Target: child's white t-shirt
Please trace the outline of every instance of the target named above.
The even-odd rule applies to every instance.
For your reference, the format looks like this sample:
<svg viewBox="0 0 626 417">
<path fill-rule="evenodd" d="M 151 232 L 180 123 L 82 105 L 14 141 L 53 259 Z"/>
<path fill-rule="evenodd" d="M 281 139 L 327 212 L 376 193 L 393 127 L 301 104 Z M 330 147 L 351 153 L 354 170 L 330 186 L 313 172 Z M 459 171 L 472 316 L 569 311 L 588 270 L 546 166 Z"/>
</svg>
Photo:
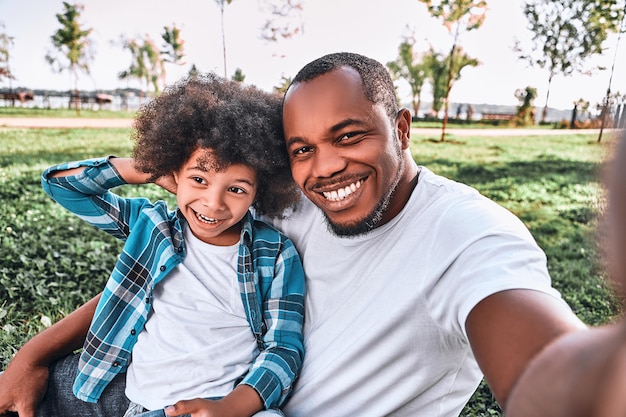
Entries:
<svg viewBox="0 0 626 417">
<path fill-rule="evenodd" d="M 232 246 L 214 246 L 198 240 L 185 225 L 185 237 L 187 253 L 185 260 L 157 285 L 153 293 L 153 305 L 144 329 L 139 335 L 132 353 L 132 360 L 127 373 L 126 395 L 132 401 L 150 410 L 159 409 L 183 399 L 219 397 L 227 395 L 234 389 L 236 381 L 249 370 L 251 363 L 258 354 L 258 348 L 244 310 L 237 279 L 238 243 Z"/>
</svg>

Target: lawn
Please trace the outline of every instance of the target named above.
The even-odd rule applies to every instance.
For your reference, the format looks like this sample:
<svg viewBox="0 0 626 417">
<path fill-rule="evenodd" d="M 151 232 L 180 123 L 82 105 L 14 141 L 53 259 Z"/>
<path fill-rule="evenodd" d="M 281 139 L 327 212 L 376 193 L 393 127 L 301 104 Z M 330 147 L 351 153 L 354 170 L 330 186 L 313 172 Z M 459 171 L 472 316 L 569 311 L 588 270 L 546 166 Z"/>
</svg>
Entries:
<svg viewBox="0 0 626 417">
<path fill-rule="evenodd" d="M 85 224 L 56 205 L 41 191 L 40 172 L 48 166 L 60 162 L 110 154 L 128 157 L 132 146 L 127 129 L 0 129 L 0 304 L 0 368 L 4 367 L 22 343 L 37 332 L 68 313 L 101 290 L 121 247 L 119 242 Z M 599 181 L 602 164 L 608 158 L 613 140 L 608 134 L 600 145 L 593 134 L 551 136 L 483 137 L 478 130 L 475 137 L 452 137 L 446 142 L 437 142 L 438 136 L 413 136 L 412 149 L 415 160 L 438 173 L 471 185 L 515 213 L 524 221 L 546 253 L 554 284 L 581 319 L 590 324 L 607 323 L 618 313 L 619 306 L 611 295 L 600 259 L 596 233 L 598 216 L 604 206 L 604 193 Z M 469 416 L 502 415 L 485 386 L 481 386 L 462 414 Z M 124 195 L 141 194 L 153 199 L 164 198 L 173 203 L 172 198 L 156 186 L 124 187 Z"/>
</svg>

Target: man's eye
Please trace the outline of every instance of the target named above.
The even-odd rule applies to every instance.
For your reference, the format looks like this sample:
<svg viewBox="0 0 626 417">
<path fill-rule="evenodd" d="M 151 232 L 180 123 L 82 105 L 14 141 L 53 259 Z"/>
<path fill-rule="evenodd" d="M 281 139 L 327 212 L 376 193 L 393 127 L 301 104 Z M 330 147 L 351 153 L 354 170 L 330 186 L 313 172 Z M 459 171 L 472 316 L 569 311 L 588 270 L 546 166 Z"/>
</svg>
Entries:
<svg viewBox="0 0 626 417">
<path fill-rule="evenodd" d="M 349 140 L 353 138 L 358 135 L 358 132 L 348 132 L 350 133 L 346 133 L 339 137 L 338 140 L 340 142 Z"/>
</svg>

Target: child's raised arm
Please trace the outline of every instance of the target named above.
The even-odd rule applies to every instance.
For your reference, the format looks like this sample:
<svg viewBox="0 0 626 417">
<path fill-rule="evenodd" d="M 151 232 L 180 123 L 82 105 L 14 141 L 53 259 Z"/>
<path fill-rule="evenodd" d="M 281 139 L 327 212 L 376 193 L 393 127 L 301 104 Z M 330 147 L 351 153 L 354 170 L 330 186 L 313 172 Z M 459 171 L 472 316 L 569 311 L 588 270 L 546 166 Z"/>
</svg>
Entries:
<svg viewBox="0 0 626 417">
<path fill-rule="evenodd" d="M 134 166 L 133 158 L 123 158 L 111 157 L 110 162 L 115 168 L 123 179 L 129 184 L 143 184 L 148 183 L 149 175 L 138 171 Z M 71 176 L 78 174 L 86 168 L 81 166 L 79 167 L 56 171 L 50 174 L 51 178 Z"/>
</svg>

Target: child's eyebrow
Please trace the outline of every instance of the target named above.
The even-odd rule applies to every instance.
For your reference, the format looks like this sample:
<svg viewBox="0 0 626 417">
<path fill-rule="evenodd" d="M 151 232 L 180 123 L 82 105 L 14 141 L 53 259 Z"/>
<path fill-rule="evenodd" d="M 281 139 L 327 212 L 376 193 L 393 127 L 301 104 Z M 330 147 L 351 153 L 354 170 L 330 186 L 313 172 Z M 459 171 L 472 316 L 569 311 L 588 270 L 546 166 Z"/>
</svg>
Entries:
<svg viewBox="0 0 626 417">
<path fill-rule="evenodd" d="M 192 171 L 195 170 L 203 172 L 208 172 L 210 171 L 206 168 L 200 165 L 196 165 L 198 166 L 194 166 L 187 168 L 188 171 Z"/>
<path fill-rule="evenodd" d="M 199 171 L 205 173 L 211 172 L 212 170 L 200 165 L 197 166 L 193 166 L 188 168 L 187 170 L 190 171 L 195 171 L 193 170 Z M 256 181 L 246 177 L 242 177 L 244 178 L 237 178 L 233 181 L 244 183 L 253 186 L 255 185 Z"/>
<path fill-rule="evenodd" d="M 255 181 L 250 179 L 251 178 L 238 178 L 240 179 L 236 179 L 235 182 L 241 182 L 247 184 L 251 186 L 253 186 L 255 185 Z"/>
</svg>

